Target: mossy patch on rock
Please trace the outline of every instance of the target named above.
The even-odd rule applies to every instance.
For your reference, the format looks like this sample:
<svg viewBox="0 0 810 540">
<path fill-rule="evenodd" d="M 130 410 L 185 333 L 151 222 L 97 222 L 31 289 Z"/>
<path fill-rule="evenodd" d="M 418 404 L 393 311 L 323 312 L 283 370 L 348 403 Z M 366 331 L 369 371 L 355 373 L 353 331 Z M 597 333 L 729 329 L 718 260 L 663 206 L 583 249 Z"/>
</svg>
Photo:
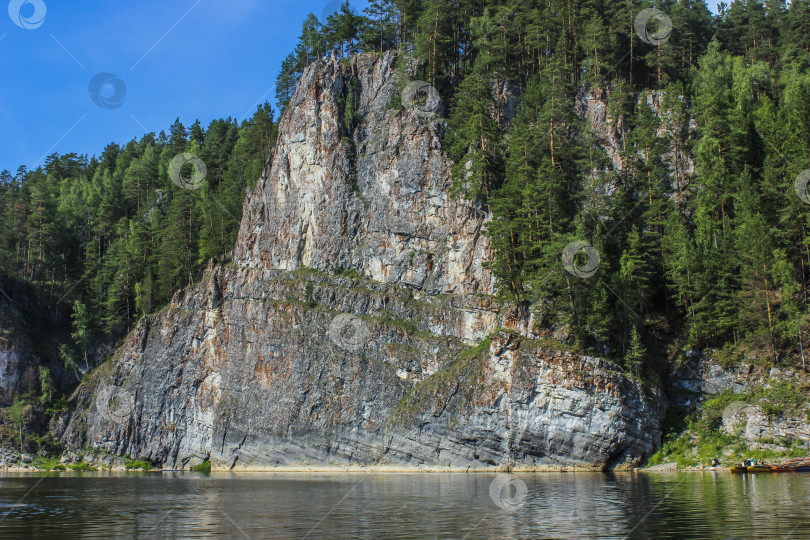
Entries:
<svg viewBox="0 0 810 540">
<path fill-rule="evenodd" d="M 447 366 L 414 385 L 399 402 L 393 411 L 389 419 L 389 427 L 398 427 L 410 425 L 422 414 L 431 413 L 438 417 L 447 407 L 453 398 L 457 397 L 456 409 L 463 408 L 470 400 L 475 389 L 475 383 L 480 377 L 483 365 L 489 353 L 490 339 L 488 338 L 477 346 L 461 353 L 458 357 Z"/>
</svg>

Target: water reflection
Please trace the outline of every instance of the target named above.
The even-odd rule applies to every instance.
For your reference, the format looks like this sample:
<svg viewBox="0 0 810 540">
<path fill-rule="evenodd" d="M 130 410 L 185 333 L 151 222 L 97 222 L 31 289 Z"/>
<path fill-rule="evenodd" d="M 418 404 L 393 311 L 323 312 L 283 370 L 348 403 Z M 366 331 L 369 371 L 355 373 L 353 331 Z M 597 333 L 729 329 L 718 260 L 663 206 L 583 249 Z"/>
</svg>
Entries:
<svg viewBox="0 0 810 540">
<path fill-rule="evenodd" d="M 736 476 L 727 473 L 517 474 L 528 490 L 525 505 L 511 513 L 498 508 L 490 497 L 490 486 L 496 474 L 248 474 L 116 473 L 87 473 L 83 474 L 0 475 L 0 537 L 119 538 L 319 538 L 323 537 L 358 538 L 583 538 L 726 538 L 730 537 L 803 538 L 810 536 L 808 493 L 810 475 L 795 474 Z"/>
</svg>

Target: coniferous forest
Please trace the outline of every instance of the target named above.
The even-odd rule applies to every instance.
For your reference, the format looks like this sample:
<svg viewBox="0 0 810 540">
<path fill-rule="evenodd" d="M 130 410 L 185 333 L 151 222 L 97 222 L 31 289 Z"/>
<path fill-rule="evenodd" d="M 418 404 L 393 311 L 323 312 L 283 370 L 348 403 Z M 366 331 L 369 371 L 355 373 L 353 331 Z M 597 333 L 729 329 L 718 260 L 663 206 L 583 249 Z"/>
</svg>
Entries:
<svg viewBox="0 0 810 540">
<path fill-rule="evenodd" d="M 42 325 L 37 334 L 55 333 L 61 342 L 58 355 L 65 368 L 77 376 L 93 366 L 87 350 L 101 337 L 120 338 L 137 319 L 166 305 L 175 291 L 195 282 L 209 260 L 226 261 L 231 252 L 240 221 L 245 193 L 259 178 L 277 134 L 273 111 L 267 103 L 241 124 L 230 118 L 211 122 L 206 129 L 197 122 L 187 128 L 177 119 L 166 133 L 150 134 L 124 145 L 109 144 L 98 158 L 70 154 L 48 156 L 43 166 L 31 171 L 21 166 L 15 174 L 3 170 L 0 185 L 0 284 L 17 306 L 37 305 L 32 311 L 36 326 Z M 168 171 L 171 159 L 185 151 L 203 159 L 207 169 L 205 182 L 190 189 L 172 181 Z"/>
<path fill-rule="evenodd" d="M 310 14 L 295 48 L 284 61 L 277 79 L 277 111 L 286 107 L 304 68 L 320 58 L 394 49 L 417 62 L 420 77 L 435 87 L 443 99 L 448 126 L 443 145 L 455 162 L 453 195 L 493 215 L 487 230 L 497 254 L 491 265 L 505 299 L 528 307 L 542 324 L 573 349 L 608 356 L 632 374 L 653 377 L 675 353 L 691 348 L 713 348 L 730 359 L 753 350 L 775 363 L 803 363 L 810 329 L 807 286 L 810 275 L 810 205 L 802 198 L 800 173 L 810 167 L 810 0 L 737 0 L 713 15 L 703 1 L 507 0 L 376 0 L 360 14 L 347 2 L 324 22 Z M 275 138 L 277 114 L 266 104 L 248 121 L 216 120 L 207 127 L 174 123 L 166 133 L 150 134 L 124 145 L 110 144 L 99 157 L 54 154 L 37 170 L 4 171 L 0 180 L 0 266 L 7 288 L 24 282 L 48 310 L 54 325 L 65 329 L 61 355 L 68 369 L 83 369 L 88 341 L 99 335 L 123 336 L 137 318 L 162 308 L 176 290 L 194 282 L 211 259 L 227 262 L 240 220 L 245 193 L 258 179 Z M 608 122 L 622 135 L 618 156 L 608 156 L 576 104 L 597 93 L 608 101 Z M 181 151 L 199 156 L 207 164 L 207 181 L 200 190 L 181 189 L 168 178 L 168 162 Z M 672 20 L 671 36 L 654 44 L 640 39 L 634 25 L 638 13 L 655 6 Z M 586 242 L 600 260 L 594 274 L 581 278 L 566 269 L 560 257 L 572 242 Z M 521 95 L 517 115 L 506 122 L 502 113 L 506 95 Z"/>
</svg>

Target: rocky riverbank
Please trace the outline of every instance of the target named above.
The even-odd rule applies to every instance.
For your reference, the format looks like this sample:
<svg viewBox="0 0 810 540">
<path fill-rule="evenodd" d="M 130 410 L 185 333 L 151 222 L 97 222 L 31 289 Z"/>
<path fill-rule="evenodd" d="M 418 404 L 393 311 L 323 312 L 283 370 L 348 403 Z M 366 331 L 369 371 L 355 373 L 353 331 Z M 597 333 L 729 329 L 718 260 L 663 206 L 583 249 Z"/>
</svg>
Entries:
<svg viewBox="0 0 810 540">
<path fill-rule="evenodd" d="M 662 467 L 686 469 L 707 467 L 715 457 L 726 467 L 751 457 L 773 463 L 810 455 L 810 378 L 801 368 L 775 367 L 753 355 L 741 362 L 725 363 L 718 360 L 716 351 L 706 351 L 702 354 L 690 354 L 682 365 L 672 374 L 669 395 L 670 403 L 663 425 L 663 445 L 650 460 L 651 469 Z"/>
</svg>

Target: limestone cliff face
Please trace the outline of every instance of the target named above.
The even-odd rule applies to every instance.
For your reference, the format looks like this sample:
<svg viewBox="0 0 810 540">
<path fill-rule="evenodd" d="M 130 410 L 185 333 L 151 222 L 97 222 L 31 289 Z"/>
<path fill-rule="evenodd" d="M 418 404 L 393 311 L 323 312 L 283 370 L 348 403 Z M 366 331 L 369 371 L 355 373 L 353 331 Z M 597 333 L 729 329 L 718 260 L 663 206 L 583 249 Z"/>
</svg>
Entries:
<svg viewBox="0 0 810 540">
<path fill-rule="evenodd" d="M 271 165 L 249 199 L 234 257 L 241 266 L 289 269 L 304 267 L 330 272 L 336 268 L 353 269 L 376 280 L 415 288 L 431 293 L 493 293 L 493 279 L 480 263 L 490 256 L 489 242 L 482 234 L 485 215 L 478 209 L 450 198 L 451 166 L 440 145 L 446 122 L 437 116 L 414 108 L 390 108 L 390 104 L 401 91 L 394 76 L 396 55 L 388 52 L 380 58 L 370 54 L 355 56 L 347 66 L 336 61 L 315 64 L 306 70 L 280 124 L 280 134 Z M 350 132 L 345 121 L 346 100 L 357 113 L 356 127 Z"/>
<path fill-rule="evenodd" d="M 610 363 L 565 352 L 533 334 L 530 319 L 519 309 L 503 305 L 491 295 L 495 285 L 484 264 L 491 251 L 483 233 L 487 218 L 479 209 L 449 199 L 450 163 L 440 147 L 444 121 L 439 117 L 390 105 L 403 85 L 394 71 L 394 53 L 317 64 L 308 68 L 281 123 L 279 140 L 264 175 L 247 201 L 232 265 L 208 269 L 202 282 L 176 294 L 169 309 L 141 320 L 117 354 L 76 391 L 73 408 L 54 421 L 52 429 L 71 450 L 94 448 L 180 467 L 210 458 L 217 468 L 258 469 L 277 466 L 366 465 L 484 467 L 506 466 L 598 468 L 637 464 L 650 454 L 660 437 L 660 397 L 619 373 Z M 358 121 L 351 127 L 345 122 L 346 98 L 354 95 Z"/>
</svg>

